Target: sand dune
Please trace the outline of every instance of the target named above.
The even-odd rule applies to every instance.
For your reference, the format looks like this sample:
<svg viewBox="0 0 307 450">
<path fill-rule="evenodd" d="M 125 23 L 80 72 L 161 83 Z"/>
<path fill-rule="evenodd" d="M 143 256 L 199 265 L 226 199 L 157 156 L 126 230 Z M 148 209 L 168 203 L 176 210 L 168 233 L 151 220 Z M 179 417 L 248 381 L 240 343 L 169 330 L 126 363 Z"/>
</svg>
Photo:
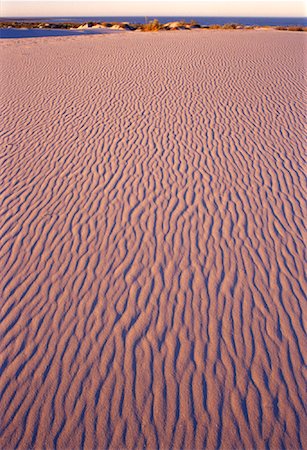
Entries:
<svg viewBox="0 0 307 450">
<path fill-rule="evenodd" d="M 268 31 L 193 31 L 16 40 L 1 42 L 1 89 L 0 238 L 0 448 L 5 449 L 107 449 L 135 448 L 162 449 L 295 449 L 306 445 L 305 323 L 304 226 L 304 101 L 303 34 Z"/>
</svg>

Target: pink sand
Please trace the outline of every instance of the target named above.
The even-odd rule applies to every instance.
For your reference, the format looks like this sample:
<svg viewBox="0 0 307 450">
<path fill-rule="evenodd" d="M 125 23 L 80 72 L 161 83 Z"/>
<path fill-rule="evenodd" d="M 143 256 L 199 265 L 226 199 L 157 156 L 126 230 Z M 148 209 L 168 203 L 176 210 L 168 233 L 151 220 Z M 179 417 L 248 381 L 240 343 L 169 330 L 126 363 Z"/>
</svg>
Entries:
<svg viewBox="0 0 307 450">
<path fill-rule="evenodd" d="M 118 35 L 10 40 L 1 41 L 1 102 L 2 116 L 0 178 L 0 400 L 0 448 L 117 449 L 123 448 L 174 449 L 302 448 L 304 441 L 306 396 L 303 359 L 306 355 L 304 251 L 304 102 L 303 33 L 267 31 L 200 31 L 122 34 Z"/>
</svg>

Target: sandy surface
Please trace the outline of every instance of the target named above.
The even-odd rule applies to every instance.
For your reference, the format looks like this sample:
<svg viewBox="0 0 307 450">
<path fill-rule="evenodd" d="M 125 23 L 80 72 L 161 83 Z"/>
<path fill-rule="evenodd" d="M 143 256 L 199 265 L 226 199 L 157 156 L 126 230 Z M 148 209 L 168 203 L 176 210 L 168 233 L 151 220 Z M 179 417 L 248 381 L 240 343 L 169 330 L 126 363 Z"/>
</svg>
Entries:
<svg viewBox="0 0 307 450">
<path fill-rule="evenodd" d="M 306 428 L 306 396 L 303 359 L 306 280 L 304 276 L 304 178 L 303 163 L 304 109 L 303 34 L 268 31 L 193 31 L 17 40 L 1 42 L 1 115 L 2 119 L 0 175 L 0 300 L 0 448 L 117 449 L 125 448 L 174 449 L 303 448 Z"/>
</svg>

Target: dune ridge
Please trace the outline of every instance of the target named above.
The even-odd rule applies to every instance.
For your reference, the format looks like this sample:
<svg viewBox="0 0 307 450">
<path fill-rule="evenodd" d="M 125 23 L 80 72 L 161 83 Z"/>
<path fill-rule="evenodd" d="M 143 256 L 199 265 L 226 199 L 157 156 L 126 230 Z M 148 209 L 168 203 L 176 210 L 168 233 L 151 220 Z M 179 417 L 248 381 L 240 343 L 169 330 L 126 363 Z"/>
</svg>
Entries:
<svg viewBox="0 0 307 450">
<path fill-rule="evenodd" d="M 304 140 L 305 74 L 303 64 L 304 35 L 298 33 L 194 31 L 188 33 L 132 34 L 18 40 L 1 43 L 1 109 L 0 222 L 0 448 L 95 449 L 145 448 L 158 449 L 303 448 L 306 437 L 305 323 L 304 222 L 305 207 Z"/>
</svg>

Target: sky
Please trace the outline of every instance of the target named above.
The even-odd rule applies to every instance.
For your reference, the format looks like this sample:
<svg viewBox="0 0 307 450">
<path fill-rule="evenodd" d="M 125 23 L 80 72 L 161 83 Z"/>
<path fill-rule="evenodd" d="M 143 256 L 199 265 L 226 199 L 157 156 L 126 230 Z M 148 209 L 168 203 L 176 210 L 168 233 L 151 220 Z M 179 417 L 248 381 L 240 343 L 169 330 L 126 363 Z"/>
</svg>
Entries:
<svg viewBox="0 0 307 450">
<path fill-rule="evenodd" d="M 302 17 L 307 15 L 307 9 L 305 0 L 247 0 L 243 1 L 223 0 L 185 0 L 144 0 L 140 1 L 120 0 L 103 0 L 97 1 L 76 0 L 72 1 L 60 0 L 37 0 L 33 1 L 25 0 L 0 0 L 0 17 L 13 17 L 86 16 L 163 16 L 171 15 L 176 16 L 255 16 L 282 17 Z"/>
</svg>

